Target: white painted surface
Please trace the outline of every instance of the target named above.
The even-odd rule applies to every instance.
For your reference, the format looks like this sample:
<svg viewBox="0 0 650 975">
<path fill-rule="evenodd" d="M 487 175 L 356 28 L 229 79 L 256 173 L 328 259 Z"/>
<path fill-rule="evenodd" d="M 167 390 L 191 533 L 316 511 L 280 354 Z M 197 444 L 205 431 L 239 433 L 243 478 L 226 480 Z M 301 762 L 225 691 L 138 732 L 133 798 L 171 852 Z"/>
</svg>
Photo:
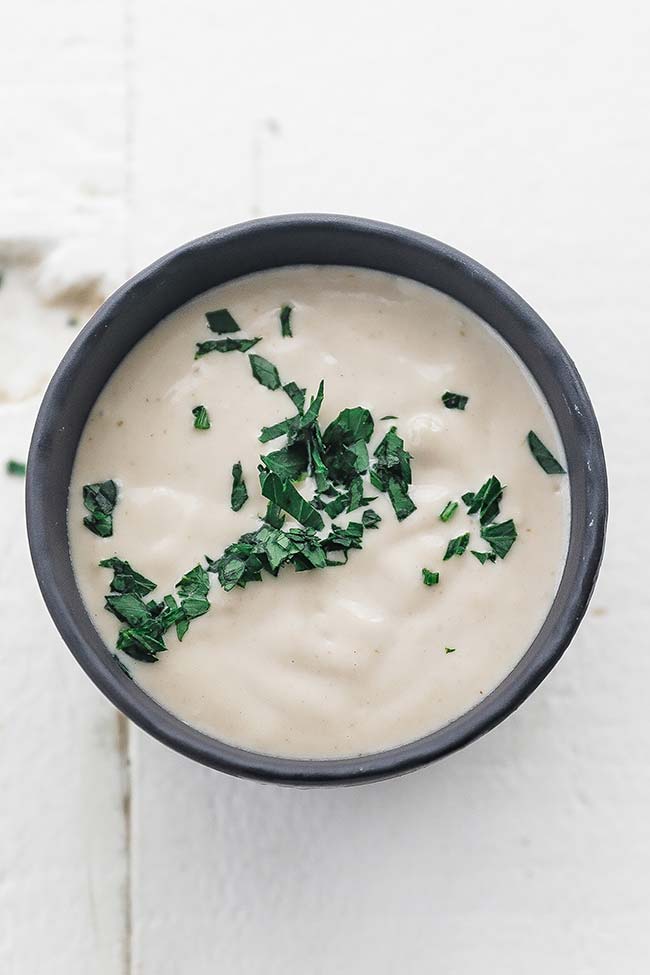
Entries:
<svg viewBox="0 0 650 975">
<path fill-rule="evenodd" d="M 256 213 L 306 209 L 349 211 L 412 225 L 462 248 L 501 274 L 538 309 L 573 353 L 598 409 L 608 455 L 613 509 L 606 562 L 591 612 L 563 662 L 527 704 L 489 737 L 436 767 L 398 781 L 346 791 L 297 792 L 239 782 L 197 768 L 132 730 L 132 836 L 126 859 L 115 716 L 76 668 L 36 604 L 24 550 L 19 485 L 1 479 L 3 531 L 0 780 L 0 970 L 16 973 L 126 972 L 130 961 L 121 941 L 132 923 L 130 971 L 143 975 L 226 973 L 491 972 L 646 973 L 650 948 L 648 877 L 650 862 L 648 751 L 650 734 L 646 688 L 650 680 L 647 541 L 638 526 L 648 485 L 648 295 L 650 16 L 646 5 L 626 0 L 613 7 L 585 3 L 400 4 L 229 5 L 190 0 L 181 7 L 131 0 L 107 6 L 29 1 L 5 16 L 0 81 L 3 151 L 0 155 L 0 232 L 3 237 L 43 237 L 95 247 L 111 276 L 141 265 L 180 240 Z M 2 454 L 23 452 L 36 400 L 25 406 L 0 402 Z M 132 889 L 130 923 L 122 884 L 129 875 Z"/>
</svg>

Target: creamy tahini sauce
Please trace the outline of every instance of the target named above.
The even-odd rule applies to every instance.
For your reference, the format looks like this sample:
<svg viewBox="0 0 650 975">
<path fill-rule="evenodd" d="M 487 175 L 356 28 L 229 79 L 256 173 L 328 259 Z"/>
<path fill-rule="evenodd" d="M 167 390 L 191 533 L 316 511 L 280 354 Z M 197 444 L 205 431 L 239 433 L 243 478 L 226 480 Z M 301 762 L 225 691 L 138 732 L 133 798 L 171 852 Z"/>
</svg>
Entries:
<svg viewBox="0 0 650 975">
<path fill-rule="evenodd" d="M 259 430 L 294 413 L 285 392 L 265 389 L 252 376 L 247 355 L 235 352 L 194 359 L 195 342 L 219 338 L 207 330 L 204 312 L 227 306 L 246 335 L 264 337 L 254 350 L 276 364 L 284 383 L 293 380 L 314 393 L 321 378 L 325 380 L 322 428 L 346 406 L 367 406 L 377 423 L 370 453 L 393 422 L 412 454 L 414 514 L 399 524 L 385 494 L 371 505 L 384 518 L 378 530 L 365 532 L 363 551 L 352 551 L 347 566 L 297 573 L 291 567 L 226 594 L 212 574 L 211 611 L 193 622 L 181 645 L 172 629 L 165 637 L 169 650 L 153 665 L 122 658 L 135 679 L 150 695 L 187 723 L 238 746 L 276 755 L 320 758 L 366 754 L 407 742 L 441 727 L 474 706 L 509 673 L 531 644 L 550 607 L 566 557 L 569 514 L 568 477 L 546 475 L 531 456 L 524 437 L 533 428 L 562 463 L 565 455 L 550 411 L 522 363 L 488 326 L 456 301 L 418 283 L 382 273 L 349 268 L 304 267 L 279 269 L 243 278 L 208 292 L 172 314 L 141 341 L 114 374 L 91 412 L 79 447 L 70 488 L 68 536 L 79 588 L 97 629 L 112 651 L 120 625 L 102 606 L 113 574 L 96 563 L 115 554 L 159 584 L 152 596 L 161 598 L 205 553 L 215 558 L 244 532 L 258 529 L 265 506 L 257 477 L 259 455 L 284 443 L 259 444 Z M 499 520 L 513 517 L 520 535 L 505 560 L 481 566 L 468 549 L 487 549 L 463 504 L 446 525 L 438 517 L 446 502 L 480 486 L 493 473 L 507 486 Z M 120 489 L 112 537 L 102 540 L 83 527 L 82 485 L 113 477 Z M 230 509 L 231 466 L 241 459 L 251 499 L 238 514 Z M 443 562 L 447 541 L 467 530 L 472 534 L 466 555 Z M 293 304 L 293 338 L 281 338 L 277 312 L 284 303 Z M 447 389 L 470 396 L 465 412 L 444 408 L 440 395 Z M 191 411 L 198 403 L 207 406 L 213 428 L 196 432 Z M 422 584 L 421 567 L 440 571 L 440 585 L 429 588 Z M 397 414 L 397 421 L 379 421 L 384 414 Z"/>
</svg>

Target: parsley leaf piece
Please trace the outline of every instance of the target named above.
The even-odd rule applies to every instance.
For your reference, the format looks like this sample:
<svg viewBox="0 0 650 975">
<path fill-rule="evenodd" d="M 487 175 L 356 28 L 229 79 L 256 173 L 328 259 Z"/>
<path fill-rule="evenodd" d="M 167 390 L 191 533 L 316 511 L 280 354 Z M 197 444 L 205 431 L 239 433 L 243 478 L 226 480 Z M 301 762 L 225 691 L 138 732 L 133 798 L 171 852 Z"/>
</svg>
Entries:
<svg viewBox="0 0 650 975">
<path fill-rule="evenodd" d="M 207 597 L 210 587 L 210 580 L 207 572 L 201 565 L 197 565 L 186 573 L 176 585 L 179 597 L 182 614 L 182 618 L 176 621 L 177 638 L 182 641 L 183 637 L 187 631 L 190 621 L 203 615 L 211 608 Z"/>
<path fill-rule="evenodd" d="M 192 413 L 195 418 L 194 421 L 194 428 L 198 430 L 209 430 L 211 425 L 209 416 L 206 408 L 202 405 L 198 405 L 192 409 Z"/>
<path fill-rule="evenodd" d="M 323 443 L 327 450 L 344 446 L 351 446 L 360 441 L 368 443 L 374 431 L 374 421 L 369 411 L 362 407 L 343 409 L 336 418 L 327 427 L 322 435 Z"/>
<path fill-rule="evenodd" d="M 456 555 L 462 556 L 466 550 L 470 536 L 468 532 L 449 541 L 443 560 L 447 560 Z"/>
<path fill-rule="evenodd" d="M 351 522 L 344 528 L 333 525 L 329 535 L 322 542 L 322 546 L 327 556 L 327 565 L 337 565 L 347 562 L 349 549 L 361 549 L 364 529 L 362 524 L 357 522 Z M 338 553 L 339 558 L 332 559 L 332 555 Z"/>
<path fill-rule="evenodd" d="M 24 477 L 26 470 L 26 463 L 11 459 L 6 462 L 6 473 L 9 475 Z"/>
<path fill-rule="evenodd" d="M 113 532 L 113 523 L 112 514 L 117 502 L 117 486 L 113 480 L 106 481 L 83 486 L 83 503 L 90 514 L 84 517 L 83 522 L 86 527 L 95 534 L 101 537 L 110 537 Z"/>
<path fill-rule="evenodd" d="M 456 648 L 453 648 L 445 647 L 445 654 L 453 653 L 456 652 Z"/>
<path fill-rule="evenodd" d="M 416 510 L 416 506 L 408 495 L 408 487 L 411 482 L 410 454 L 404 449 L 404 442 L 397 432 L 396 426 L 392 426 L 374 451 L 375 462 L 370 473 L 370 481 L 376 489 L 388 492 L 392 504 L 399 521 L 403 520 Z"/>
<path fill-rule="evenodd" d="M 350 496 L 349 492 L 342 492 L 330 501 L 324 504 L 323 508 L 331 519 L 335 519 L 339 515 L 347 509 L 350 500 Z"/>
<path fill-rule="evenodd" d="M 291 381 L 283 386 L 283 389 L 291 400 L 299 414 L 302 414 L 304 409 L 306 389 L 298 386 L 295 382 Z"/>
<path fill-rule="evenodd" d="M 249 359 L 253 375 L 258 381 L 262 385 L 271 390 L 277 390 L 282 385 L 278 371 L 276 367 L 262 356 L 255 354 L 250 354 Z"/>
<path fill-rule="evenodd" d="M 105 607 L 122 622 L 132 627 L 142 626 L 150 621 L 152 611 L 137 592 L 126 592 L 105 596 Z"/>
<path fill-rule="evenodd" d="M 211 312 L 207 312 L 205 316 L 207 320 L 209 329 L 214 332 L 219 334 L 239 332 L 240 327 L 227 309 L 223 308 Z"/>
<path fill-rule="evenodd" d="M 504 490 L 498 478 L 493 475 L 487 480 L 475 494 L 469 492 L 462 499 L 469 498 L 465 503 L 468 505 L 468 515 L 479 514 L 481 526 L 489 524 L 497 517 Z"/>
<path fill-rule="evenodd" d="M 442 401 L 446 408 L 464 411 L 469 398 L 468 396 L 461 394 L 447 391 L 442 396 Z"/>
<path fill-rule="evenodd" d="M 399 418 L 395 415 L 386 415 L 381 417 L 380 416 L 380 421 L 390 420 Z"/>
<path fill-rule="evenodd" d="M 236 512 L 241 509 L 248 499 L 248 494 L 242 471 L 242 464 L 238 461 L 232 467 L 232 473 L 231 506 L 232 510 Z"/>
<path fill-rule="evenodd" d="M 306 445 L 300 441 L 263 456 L 260 459 L 267 468 L 275 473 L 281 478 L 294 482 L 307 472 L 309 460 Z"/>
<path fill-rule="evenodd" d="M 505 558 L 517 537 L 517 532 L 513 520 L 510 519 L 501 523 L 494 523 L 481 529 L 481 537 L 489 544 L 496 556 L 502 559 Z"/>
<path fill-rule="evenodd" d="M 300 421 L 300 427 L 303 429 L 310 427 L 318 418 L 324 397 L 324 381 L 321 379 L 316 396 L 311 398 L 309 407 Z"/>
<path fill-rule="evenodd" d="M 285 515 L 279 507 L 271 502 L 268 502 L 266 512 L 262 520 L 271 527 L 278 529 L 283 527 L 285 520 Z"/>
<path fill-rule="evenodd" d="M 471 554 L 475 556 L 483 566 L 486 562 L 495 563 L 496 561 L 496 554 L 493 552 L 482 552 L 474 550 L 471 550 Z"/>
<path fill-rule="evenodd" d="M 113 569 L 114 574 L 110 586 L 111 592 L 122 593 L 135 593 L 139 596 L 145 596 L 156 588 L 156 584 L 132 568 L 128 562 L 116 557 L 112 557 L 99 562 L 99 566 Z"/>
<path fill-rule="evenodd" d="M 260 482 L 262 495 L 293 517 L 302 525 L 319 530 L 324 527 L 323 519 L 317 510 L 301 496 L 290 481 L 282 479 L 275 472 L 262 470 L 260 474 Z"/>
<path fill-rule="evenodd" d="M 154 620 L 140 627 L 127 627 L 119 631 L 116 647 L 134 659 L 139 661 L 152 663 L 158 661 L 158 653 L 168 650 L 160 635 Z"/>
<path fill-rule="evenodd" d="M 475 497 L 475 492 L 467 492 L 461 496 L 461 499 L 464 503 L 468 507 L 472 505 Z"/>
<path fill-rule="evenodd" d="M 377 529 L 382 519 L 373 509 L 368 509 L 362 513 L 362 524 L 364 528 L 368 530 L 373 529 Z"/>
<path fill-rule="evenodd" d="M 214 351 L 225 353 L 235 351 L 246 352 L 260 341 L 261 337 L 256 337 L 251 339 L 236 339 L 228 338 L 220 340 L 212 340 L 196 343 L 197 349 L 195 355 L 195 359 Z"/>
<path fill-rule="evenodd" d="M 288 433 L 295 428 L 298 417 L 292 417 L 281 421 L 269 427 L 263 427 L 259 437 L 260 442 L 265 443 L 284 435 Z"/>
<path fill-rule="evenodd" d="M 435 572 L 430 570 L 426 568 L 422 568 L 422 577 L 424 585 L 429 586 L 437 585 L 439 582 L 439 572 Z"/>
<path fill-rule="evenodd" d="M 290 305 L 283 305 L 280 311 L 280 315 L 281 333 L 283 337 L 292 337 L 291 320 L 291 315 L 294 308 Z"/>
<path fill-rule="evenodd" d="M 459 506 L 457 502 L 453 501 L 449 501 L 445 506 L 439 516 L 440 520 L 444 522 L 449 521 L 456 511 Z"/>
<path fill-rule="evenodd" d="M 416 510 L 416 506 L 408 494 L 402 482 L 392 478 L 388 481 L 388 494 L 398 520 L 402 521 Z"/>
<path fill-rule="evenodd" d="M 527 441 L 534 458 L 547 474 L 566 474 L 565 470 L 535 433 L 531 430 L 527 436 Z"/>
</svg>

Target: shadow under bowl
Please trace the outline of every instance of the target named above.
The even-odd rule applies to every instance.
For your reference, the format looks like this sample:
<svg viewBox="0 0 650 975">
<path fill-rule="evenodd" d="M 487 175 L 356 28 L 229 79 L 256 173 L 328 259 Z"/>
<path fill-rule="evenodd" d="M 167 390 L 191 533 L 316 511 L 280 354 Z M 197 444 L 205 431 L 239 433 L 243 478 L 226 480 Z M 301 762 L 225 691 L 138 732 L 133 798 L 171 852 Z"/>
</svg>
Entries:
<svg viewBox="0 0 650 975">
<path fill-rule="evenodd" d="M 132 278 L 103 304 L 70 347 L 47 389 L 35 426 L 28 460 L 26 491 L 28 536 L 35 570 L 47 607 L 62 637 L 84 670 L 115 706 L 147 732 L 184 755 L 213 768 L 240 776 L 293 785 L 354 784 L 404 773 L 449 754 L 490 730 L 518 707 L 550 671 L 569 644 L 587 608 L 602 558 L 607 516 L 607 474 L 597 420 L 580 376 L 563 347 L 539 316 L 501 280 L 473 260 L 442 243 L 412 231 L 364 219 L 329 215 L 288 215 L 257 220 L 221 230 L 181 246 Z M 490 324 L 517 353 L 541 388 L 558 425 L 567 460 L 570 483 L 571 519 L 568 555 L 558 591 L 540 632 L 520 661 L 498 687 L 467 713 L 435 732 L 394 749 L 358 758 L 323 760 L 299 760 L 254 753 L 214 739 L 173 716 L 124 675 L 93 626 L 77 588 L 69 552 L 66 517 L 69 484 L 76 451 L 89 412 L 112 373 L 139 340 L 164 317 L 202 292 L 238 277 L 270 268 L 300 264 L 348 265 L 374 269 L 411 278 L 451 295 Z"/>
</svg>

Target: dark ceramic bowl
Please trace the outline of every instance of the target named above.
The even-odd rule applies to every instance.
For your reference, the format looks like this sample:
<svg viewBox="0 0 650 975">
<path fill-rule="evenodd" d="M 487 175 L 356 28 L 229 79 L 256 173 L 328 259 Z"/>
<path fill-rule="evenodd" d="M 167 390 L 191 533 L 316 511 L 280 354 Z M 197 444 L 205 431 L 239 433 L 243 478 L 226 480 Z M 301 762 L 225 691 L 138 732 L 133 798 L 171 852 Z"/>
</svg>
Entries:
<svg viewBox="0 0 650 975">
<path fill-rule="evenodd" d="M 131 279 L 103 304 L 71 346 L 47 390 L 35 426 L 27 468 L 27 518 L 30 547 L 38 581 L 55 624 L 78 662 L 114 705 L 150 734 L 183 754 L 216 769 L 261 780 L 300 785 L 346 784 L 374 780 L 409 771 L 455 751 L 487 732 L 517 708 L 549 672 L 569 644 L 586 609 L 598 572 L 604 543 L 607 509 L 606 469 L 598 426 L 589 398 L 572 361 L 548 327 L 524 301 L 497 277 L 463 254 L 435 240 L 404 229 L 367 220 L 327 215 L 296 215 L 257 220 L 217 232 L 181 246 Z M 398 748 L 360 758 L 318 761 L 281 758 L 244 751 L 203 734 L 167 712 L 121 672 L 91 623 L 76 586 L 69 553 L 66 522 L 68 488 L 76 450 L 88 413 L 111 374 L 138 341 L 165 316 L 200 293 L 239 276 L 274 267 L 298 264 L 333 264 L 366 267 L 402 275 L 437 288 L 463 303 L 495 328 L 522 359 L 539 384 L 557 421 L 568 461 L 571 498 L 571 529 L 567 562 L 555 600 L 537 638 L 508 677 L 473 709 L 437 732 Z"/>
</svg>

